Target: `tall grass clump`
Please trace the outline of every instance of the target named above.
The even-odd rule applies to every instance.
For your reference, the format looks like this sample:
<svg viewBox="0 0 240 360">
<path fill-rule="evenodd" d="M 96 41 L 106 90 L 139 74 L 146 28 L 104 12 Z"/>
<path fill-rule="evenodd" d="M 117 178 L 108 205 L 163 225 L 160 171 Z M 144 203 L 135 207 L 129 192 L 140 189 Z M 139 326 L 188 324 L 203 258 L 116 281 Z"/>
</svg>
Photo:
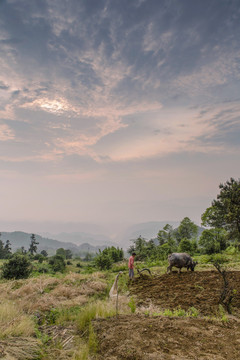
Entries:
<svg viewBox="0 0 240 360">
<path fill-rule="evenodd" d="M 129 303 L 128 301 L 128 305 L 130 308 L 132 313 L 135 313 L 136 309 L 136 305 L 135 301 L 133 297 L 131 297 Z"/>
<path fill-rule="evenodd" d="M 18 307 L 12 303 L 8 302 L 0 304 L 0 338 L 2 339 L 8 337 L 22 336 L 27 337 L 33 335 L 35 332 L 35 327 L 34 320 L 29 316 L 20 311 Z"/>
<path fill-rule="evenodd" d="M 98 318 L 104 318 L 114 316 L 116 312 L 113 304 L 103 301 L 96 301 L 98 302 L 91 303 L 84 307 L 80 313 L 77 318 L 77 327 L 80 332 L 83 332 L 87 330 L 92 320 Z"/>
<path fill-rule="evenodd" d="M 95 333 L 91 323 L 90 323 L 89 327 L 89 331 L 88 346 L 90 354 L 96 354 L 97 352 L 98 345 L 97 338 L 96 334 Z"/>
</svg>

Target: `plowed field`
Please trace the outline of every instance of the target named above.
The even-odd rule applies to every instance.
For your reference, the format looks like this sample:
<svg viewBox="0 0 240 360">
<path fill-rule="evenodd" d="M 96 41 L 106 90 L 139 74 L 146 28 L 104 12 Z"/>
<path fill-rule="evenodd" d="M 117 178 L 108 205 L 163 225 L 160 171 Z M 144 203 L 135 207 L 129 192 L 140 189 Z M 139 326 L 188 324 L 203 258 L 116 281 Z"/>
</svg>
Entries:
<svg viewBox="0 0 240 360">
<path fill-rule="evenodd" d="M 124 315 L 115 318 L 95 320 L 93 324 L 98 337 L 99 351 L 98 359 L 103 360 L 187 360 L 240 360 L 240 321 L 238 316 L 240 311 L 240 272 L 232 271 L 228 273 L 229 284 L 235 293 L 232 306 L 235 316 L 232 316 L 228 322 L 202 317 L 207 315 L 213 316 L 217 314 L 219 309 L 219 298 L 224 284 L 220 274 L 216 271 L 209 271 L 199 272 L 184 272 L 180 274 L 174 272 L 170 275 L 137 277 L 129 287 L 130 293 L 135 299 L 137 307 L 153 305 L 162 310 L 167 309 L 174 309 L 178 307 L 187 310 L 192 306 L 199 310 L 200 318 L 170 318 L 160 316 L 156 317 L 146 316 L 142 314 Z"/>
<path fill-rule="evenodd" d="M 225 324 L 204 319 L 188 318 L 185 319 L 160 317 L 152 318 L 141 315 L 134 315 L 130 316 L 121 316 L 118 318 L 102 319 L 94 322 L 94 327 L 97 334 L 99 345 L 99 360 L 179 360 L 239 360 L 240 356 L 240 323 L 236 321 L 231 321 Z"/>
<path fill-rule="evenodd" d="M 179 275 L 176 271 L 171 274 L 163 274 L 165 275 L 151 277 L 147 276 L 136 278 L 130 288 L 131 295 L 134 295 L 138 306 L 141 305 L 148 305 L 151 303 L 158 306 L 163 309 L 173 309 L 177 307 L 187 310 L 191 307 L 195 307 L 203 315 L 215 315 L 219 307 L 219 300 L 223 287 L 223 280 L 221 275 L 216 271 L 207 271 L 199 272 L 183 272 Z M 228 273 L 229 286 L 233 289 L 235 293 L 232 304 L 233 309 L 236 313 L 240 312 L 240 271 L 232 271 Z"/>
</svg>

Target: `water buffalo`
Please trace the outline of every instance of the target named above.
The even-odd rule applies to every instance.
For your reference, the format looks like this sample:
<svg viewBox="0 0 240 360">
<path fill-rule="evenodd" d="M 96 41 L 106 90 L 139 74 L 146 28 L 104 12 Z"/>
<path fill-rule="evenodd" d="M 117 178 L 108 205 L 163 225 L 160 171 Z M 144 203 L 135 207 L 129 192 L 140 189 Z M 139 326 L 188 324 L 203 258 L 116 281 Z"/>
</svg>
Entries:
<svg viewBox="0 0 240 360">
<path fill-rule="evenodd" d="M 172 267 L 176 267 L 179 269 L 179 273 L 180 273 L 182 268 L 186 266 L 187 270 L 192 269 L 190 270 L 194 271 L 194 269 L 197 264 L 197 262 L 193 261 L 193 260 L 189 254 L 185 253 L 173 253 L 169 255 L 168 258 L 169 265 L 167 269 L 167 272 L 172 272 Z"/>
</svg>

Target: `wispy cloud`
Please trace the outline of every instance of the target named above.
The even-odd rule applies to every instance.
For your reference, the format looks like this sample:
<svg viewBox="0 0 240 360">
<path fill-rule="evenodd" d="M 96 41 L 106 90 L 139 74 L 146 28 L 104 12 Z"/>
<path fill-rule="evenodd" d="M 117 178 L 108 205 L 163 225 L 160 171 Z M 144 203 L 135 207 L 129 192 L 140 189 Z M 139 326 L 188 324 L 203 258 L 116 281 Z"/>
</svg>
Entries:
<svg viewBox="0 0 240 360">
<path fill-rule="evenodd" d="M 0 141 L 4 141 L 13 140 L 15 137 L 13 130 L 10 128 L 5 124 L 0 124 Z"/>
</svg>

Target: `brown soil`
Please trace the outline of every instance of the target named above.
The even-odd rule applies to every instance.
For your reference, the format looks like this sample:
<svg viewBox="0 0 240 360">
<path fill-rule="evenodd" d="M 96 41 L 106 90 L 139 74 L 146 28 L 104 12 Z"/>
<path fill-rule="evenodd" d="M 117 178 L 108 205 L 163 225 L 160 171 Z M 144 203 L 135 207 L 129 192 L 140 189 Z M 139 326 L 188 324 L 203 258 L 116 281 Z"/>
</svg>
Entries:
<svg viewBox="0 0 240 360">
<path fill-rule="evenodd" d="M 94 327 L 97 334 L 99 345 L 99 351 L 98 360 L 106 360 L 174 360 L 239 360 L 240 356 L 240 324 L 237 320 L 232 320 L 224 324 L 220 322 L 203 319 L 189 318 L 185 318 L 147 317 L 143 315 L 138 315 L 126 316 L 127 315 L 116 318 L 104 319 L 94 321 Z"/>
<path fill-rule="evenodd" d="M 152 277 L 146 276 L 135 279 L 129 288 L 130 296 L 134 296 L 137 306 L 137 310 L 142 307 L 153 307 L 160 310 L 181 308 L 187 310 L 191 307 L 197 308 L 201 316 L 197 318 L 183 318 L 158 316 L 154 317 L 145 315 L 141 313 L 132 315 L 122 315 L 117 318 L 101 319 L 95 320 L 93 323 L 97 336 L 99 346 L 98 359 L 119 360 L 226 360 L 240 360 L 240 321 L 238 317 L 232 315 L 227 323 L 212 317 L 219 313 L 219 298 L 222 290 L 223 282 L 221 275 L 216 271 L 205 271 L 203 272 L 184 272 L 180 275 L 175 272 L 169 275 L 156 276 Z M 235 315 L 240 313 L 240 272 L 230 271 L 228 275 L 230 287 L 236 290 L 232 304 Z M 207 318 L 202 315 L 212 316 Z"/>
<path fill-rule="evenodd" d="M 173 309 L 177 307 L 187 310 L 191 307 L 195 307 L 203 315 L 214 315 L 218 312 L 219 306 L 219 300 L 223 287 L 223 283 L 222 276 L 216 271 L 207 271 L 199 272 L 183 272 L 179 275 L 176 271 L 171 274 L 165 274 L 160 276 L 148 277 L 150 276 L 139 277 L 135 279 L 130 287 L 130 294 L 134 296 L 138 306 L 142 305 L 147 306 L 151 304 L 155 305 L 162 309 Z M 240 271 L 228 271 L 228 279 L 230 288 L 234 290 L 235 294 L 232 303 L 233 312 L 237 315 L 240 311 Z"/>
</svg>

